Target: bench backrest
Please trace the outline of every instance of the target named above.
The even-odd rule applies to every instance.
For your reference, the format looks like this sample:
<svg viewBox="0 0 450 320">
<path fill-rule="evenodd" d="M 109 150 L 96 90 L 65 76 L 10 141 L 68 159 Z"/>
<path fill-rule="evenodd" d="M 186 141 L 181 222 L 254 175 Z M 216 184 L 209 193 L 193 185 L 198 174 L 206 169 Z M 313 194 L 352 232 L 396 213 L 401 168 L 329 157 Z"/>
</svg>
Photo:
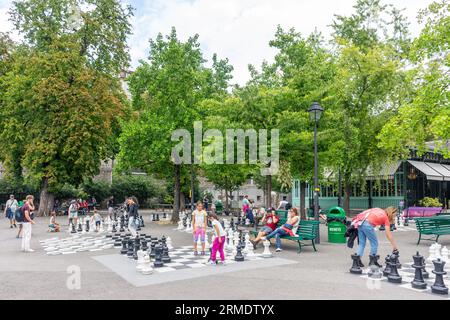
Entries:
<svg viewBox="0 0 450 320">
<path fill-rule="evenodd" d="M 315 237 L 317 236 L 320 222 L 315 220 L 301 220 L 299 224 L 299 226 L 297 230 L 297 235 L 309 235 Z"/>
</svg>

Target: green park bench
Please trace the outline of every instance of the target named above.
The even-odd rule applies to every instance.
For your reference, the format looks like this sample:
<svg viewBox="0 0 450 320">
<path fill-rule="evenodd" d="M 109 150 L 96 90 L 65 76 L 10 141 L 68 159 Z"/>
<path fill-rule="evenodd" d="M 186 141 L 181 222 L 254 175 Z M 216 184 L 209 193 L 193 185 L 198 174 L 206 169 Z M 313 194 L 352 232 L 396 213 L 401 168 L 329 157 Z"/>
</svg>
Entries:
<svg viewBox="0 0 450 320">
<path fill-rule="evenodd" d="M 317 237 L 320 223 L 319 221 L 311 220 L 313 221 L 307 220 L 300 220 L 299 226 L 296 233 L 295 237 L 288 236 L 280 238 L 282 239 L 289 240 L 297 242 L 299 247 L 298 253 L 301 253 L 302 246 L 310 246 L 301 242 L 303 241 L 311 241 L 311 245 L 312 245 L 315 251 L 317 251 L 316 247 L 314 242 Z M 276 227 L 280 227 L 286 223 L 286 218 L 281 217 Z M 251 230 L 250 233 L 256 236 L 259 232 L 259 230 Z"/>
<path fill-rule="evenodd" d="M 419 245 L 423 235 L 431 235 L 435 237 L 427 239 L 423 239 L 426 240 L 437 241 L 441 235 L 450 235 L 450 216 L 437 216 L 435 217 L 419 218 L 415 218 L 416 227 L 419 233 L 419 237 L 417 245 Z"/>
</svg>

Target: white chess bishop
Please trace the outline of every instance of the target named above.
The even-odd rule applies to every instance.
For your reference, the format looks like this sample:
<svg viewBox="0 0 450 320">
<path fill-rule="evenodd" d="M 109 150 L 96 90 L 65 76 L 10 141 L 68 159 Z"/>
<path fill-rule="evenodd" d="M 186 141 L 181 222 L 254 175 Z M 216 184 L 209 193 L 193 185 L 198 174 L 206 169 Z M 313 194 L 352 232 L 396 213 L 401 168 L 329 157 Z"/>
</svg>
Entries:
<svg viewBox="0 0 450 320">
<path fill-rule="evenodd" d="M 446 263 L 450 262 L 449 261 L 449 251 L 447 247 L 445 245 L 441 250 L 441 259 Z"/>
<path fill-rule="evenodd" d="M 139 272 L 141 272 L 145 264 L 145 257 L 144 259 L 145 252 L 141 250 L 137 251 L 137 253 L 138 258 L 136 269 Z"/>
<path fill-rule="evenodd" d="M 183 221 L 180 217 L 180 221 L 179 219 L 178 224 L 177 230 L 183 230 L 184 228 Z"/>
<path fill-rule="evenodd" d="M 166 242 L 167 247 L 169 251 L 172 251 L 173 250 L 172 239 L 169 237 L 171 236 L 167 237 Z"/>
</svg>

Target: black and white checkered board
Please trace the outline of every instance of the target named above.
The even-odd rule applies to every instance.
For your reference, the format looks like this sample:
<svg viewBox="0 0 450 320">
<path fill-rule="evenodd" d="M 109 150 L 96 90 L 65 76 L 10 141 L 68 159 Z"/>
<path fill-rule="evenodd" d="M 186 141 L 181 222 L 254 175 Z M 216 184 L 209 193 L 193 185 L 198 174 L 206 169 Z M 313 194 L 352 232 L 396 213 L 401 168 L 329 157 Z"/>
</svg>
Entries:
<svg viewBox="0 0 450 320">
<path fill-rule="evenodd" d="M 424 279 L 427 284 L 427 288 L 423 290 L 416 289 L 412 287 L 411 283 L 414 278 L 415 270 L 412 266 L 413 263 L 402 264 L 402 268 L 397 270 L 399 274 L 402 278 L 402 283 L 400 284 L 390 283 L 386 277 L 382 277 L 381 279 L 375 279 L 369 278 L 367 274 L 369 270 L 368 268 L 363 268 L 363 275 L 360 277 L 371 281 L 379 281 L 388 285 L 397 286 L 415 291 L 433 295 L 434 296 L 440 296 L 444 298 L 450 299 L 450 295 L 439 295 L 431 293 L 431 287 L 435 281 L 435 274 L 431 273 L 435 266 L 431 263 L 427 262 L 426 266 L 426 270 L 429 274 L 429 279 Z M 445 270 L 447 273 L 444 277 L 444 282 L 447 287 L 450 288 L 450 266 L 445 265 Z"/>
<path fill-rule="evenodd" d="M 169 252 L 169 255 L 172 262 L 164 264 L 164 266 L 160 268 L 154 268 L 154 272 L 158 273 L 162 273 L 185 269 L 194 269 L 201 268 L 209 266 L 209 250 L 204 257 L 200 255 L 195 256 L 193 246 L 181 246 L 183 247 L 178 247 Z M 225 258 L 226 264 L 243 263 L 247 261 L 252 261 L 266 259 L 260 254 L 255 253 L 253 257 L 246 256 L 244 262 L 236 262 L 231 252 L 225 250 Z M 217 261 L 220 260 L 218 252 L 217 254 Z M 219 262 L 218 267 L 222 267 Z M 153 268 L 153 260 L 151 264 Z"/>
</svg>

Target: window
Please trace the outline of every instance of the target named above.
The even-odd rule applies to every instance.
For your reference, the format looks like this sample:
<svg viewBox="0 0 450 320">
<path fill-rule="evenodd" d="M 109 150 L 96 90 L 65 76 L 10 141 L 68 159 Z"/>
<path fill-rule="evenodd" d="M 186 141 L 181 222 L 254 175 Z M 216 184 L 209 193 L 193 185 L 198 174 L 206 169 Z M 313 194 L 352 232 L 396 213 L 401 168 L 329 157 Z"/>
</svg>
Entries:
<svg viewBox="0 0 450 320">
<path fill-rule="evenodd" d="M 257 201 L 261 201 L 261 196 L 257 196 Z"/>
</svg>

